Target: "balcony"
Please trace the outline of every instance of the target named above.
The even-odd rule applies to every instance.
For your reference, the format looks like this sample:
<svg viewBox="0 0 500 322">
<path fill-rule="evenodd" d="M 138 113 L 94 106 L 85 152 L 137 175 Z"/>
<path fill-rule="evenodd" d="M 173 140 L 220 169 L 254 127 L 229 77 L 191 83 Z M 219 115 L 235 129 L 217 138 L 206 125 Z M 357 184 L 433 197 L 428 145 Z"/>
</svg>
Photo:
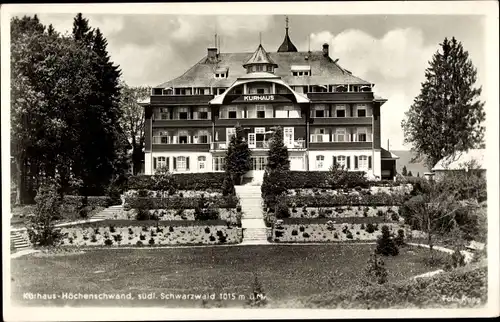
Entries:
<svg viewBox="0 0 500 322">
<path fill-rule="evenodd" d="M 237 122 L 242 126 L 271 126 L 278 125 L 282 126 L 301 125 L 305 125 L 306 123 L 305 119 L 301 118 L 233 118 L 229 119 L 223 118 L 225 119 L 217 119 L 215 122 L 215 126 L 234 126 Z"/>
<path fill-rule="evenodd" d="M 267 141 L 255 141 L 255 144 L 249 144 L 249 148 L 253 150 L 265 150 L 269 149 L 270 140 L 265 140 Z M 306 146 L 305 140 L 296 140 L 291 143 L 286 145 L 289 150 L 303 150 L 307 147 Z M 227 150 L 228 146 L 228 142 L 212 142 L 210 146 L 210 150 L 213 151 L 223 151 Z"/>
<path fill-rule="evenodd" d="M 307 96 L 313 103 L 320 103 L 322 102 L 327 103 L 344 102 L 361 103 L 366 102 L 370 102 L 374 100 L 373 92 L 337 92 L 333 93 L 329 92 L 322 92 L 318 93 L 308 93 Z"/>
<path fill-rule="evenodd" d="M 208 103 L 215 96 L 211 95 L 151 95 L 151 105 L 186 105 L 201 104 L 203 105 Z"/>
<path fill-rule="evenodd" d="M 310 124 L 313 125 L 371 125 L 372 123 L 372 117 L 332 117 L 314 118 L 314 117 L 310 119 Z"/>
<path fill-rule="evenodd" d="M 153 127 L 177 127 L 181 128 L 186 127 L 211 127 L 212 125 L 212 121 L 208 119 L 199 119 L 195 120 L 189 119 L 156 119 L 152 121 Z"/>
<path fill-rule="evenodd" d="M 373 142 L 340 142 L 325 141 L 321 142 L 311 142 L 309 145 L 309 150 L 367 150 L 372 149 Z"/>
</svg>

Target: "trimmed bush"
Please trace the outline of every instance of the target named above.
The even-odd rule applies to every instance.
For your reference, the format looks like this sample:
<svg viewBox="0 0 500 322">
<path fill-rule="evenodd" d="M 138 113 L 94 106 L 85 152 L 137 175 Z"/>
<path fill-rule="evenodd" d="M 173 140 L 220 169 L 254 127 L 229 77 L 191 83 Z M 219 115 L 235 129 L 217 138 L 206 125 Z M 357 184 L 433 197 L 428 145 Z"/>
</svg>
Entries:
<svg viewBox="0 0 500 322">
<path fill-rule="evenodd" d="M 304 232 L 303 235 L 304 238 L 308 238 L 311 236 L 306 232 Z"/>
<path fill-rule="evenodd" d="M 154 245 L 155 243 L 154 239 L 152 236 L 148 242 L 149 245 Z"/>
<path fill-rule="evenodd" d="M 206 198 L 199 197 L 187 198 L 183 198 L 176 196 L 172 196 L 167 198 L 137 197 L 128 197 L 125 201 L 130 208 L 138 209 L 143 206 L 144 202 L 147 209 L 191 209 L 195 208 L 199 205 L 200 201 L 205 202 L 212 203 L 215 208 L 221 208 L 225 209 L 234 208 L 238 205 L 238 198 L 233 195 L 231 196 L 222 196 Z"/>
<path fill-rule="evenodd" d="M 107 240 L 106 238 L 104 243 L 106 246 L 110 246 L 114 243 L 113 242 L 112 240 L 108 238 Z"/>
<path fill-rule="evenodd" d="M 139 246 L 143 246 L 143 242 L 140 240 L 136 242 L 136 245 Z"/>
<path fill-rule="evenodd" d="M 295 229 L 293 229 L 291 233 L 291 235 L 295 236 L 298 235 L 298 231 Z"/>
<path fill-rule="evenodd" d="M 175 185 L 175 188 L 179 190 L 207 190 L 209 189 L 220 190 L 222 186 L 225 176 L 225 172 L 208 172 L 204 173 L 181 173 L 172 174 L 173 181 L 168 183 L 168 186 L 165 182 L 162 190 L 167 191 L 171 188 L 171 185 Z M 150 175 L 139 175 L 137 176 L 131 176 L 126 184 L 127 189 L 140 190 L 138 189 L 158 190 L 154 176 Z"/>
<path fill-rule="evenodd" d="M 378 238 L 377 243 L 376 253 L 379 254 L 386 256 L 395 256 L 399 254 L 399 250 L 395 242 L 390 235 L 390 232 L 388 226 L 384 225 L 383 227 L 382 225 L 382 234 L 383 235 Z"/>
</svg>

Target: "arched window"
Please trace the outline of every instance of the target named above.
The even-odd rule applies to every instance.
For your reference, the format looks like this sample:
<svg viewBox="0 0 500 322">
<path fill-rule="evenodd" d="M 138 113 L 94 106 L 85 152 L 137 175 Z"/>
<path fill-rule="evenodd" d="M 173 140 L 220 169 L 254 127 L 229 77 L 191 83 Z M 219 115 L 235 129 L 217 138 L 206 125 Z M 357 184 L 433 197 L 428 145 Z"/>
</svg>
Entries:
<svg viewBox="0 0 500 322">
<path fill-rule="evenodd" d="M 324 157 L 323 155 L 320 155 L 316 156 L 316 168 L 319 169 L 323 169 L 324 167 Z"/>
</svg>

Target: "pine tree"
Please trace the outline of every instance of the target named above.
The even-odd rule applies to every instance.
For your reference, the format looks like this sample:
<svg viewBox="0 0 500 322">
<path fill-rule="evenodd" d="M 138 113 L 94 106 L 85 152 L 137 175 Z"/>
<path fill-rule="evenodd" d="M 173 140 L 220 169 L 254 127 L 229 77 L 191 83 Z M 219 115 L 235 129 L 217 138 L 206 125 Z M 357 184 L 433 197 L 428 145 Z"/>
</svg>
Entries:
<svg viewBox="0 0 500 322">
<path fill-rule="evenodd" d="M 92 44 L 93 36 L 93 32 L 90 27 L 88 19 L 84 18 L 81 13 L 78 13 L 73 22 L 73 28 L 72 32 L 74 40 L 83 44 L 90 48 Z"/>
<path fill-rule="evenodd" d="M 404 176 L 407 176 L 408 174 L 408 172 L 406 166 L 407 165 L 403 166 L 402 171 L 402 173 L 400 173 Z"/>
<path fill-rule="evenodd" d="M 417 174 L 417 177 L 420 177 L 419 171 Z"/>
<path fill-rule="evenodd" d="M 277 127 L 274 132 L 270 143 L 268 154 L 268 158 L 267 169 L 271 171 L 281 169 L 279 170 L 285 171 L 290 169 L 290 162 L 289 157 L 288 150 L 284 143 L 283 131 L 281 127 Z"/>
<path fill-rule="evenodd" d="M 430 65 L 425 71 L 426 80 L 422 85 L 421 92 L 415 99 L 409 111 L 405 113 L 405 118 L 402 122 L 405 138 L 405 143 L 412 145 L 412 151 L 417 152 L 417 158 L 425 157 L 426 165 L 431 169 L 440 159 L 453 156 L 458 152 L 484 147 L 484 137 L 485 127 L 481 124 L 485 119 L 485 114 L 483 109 L 484 103 L 479 100 L 482 89 L 474 87 L 477 77 L 477 71 L 469 57 L 468 52 L 464 50 L 462 44 L 453 37 L 450 42 L 446 37 L 438 50 L 434 55 Z"/>
<path fill-rule="evenodd" d="M 248 146 L 248 144 L 243 138 L 244 133 L 242 128 L 238 123 L 235 127 L 236 131 L 236 135 L 232 136 L 226 154 L 225 159 L 225 163 L 226 171 L 228 171 L 233 179 L 233 182 L 237 183 L 241 183 L 242 177 L 245 173 L 251 169 L 251 151 Z"/>
<path fill-rule="evenodd" d="M 409 171 L 408 174 L 409 177 L 412 177 L 413 175 L 411 171 Z"/>
</svg>

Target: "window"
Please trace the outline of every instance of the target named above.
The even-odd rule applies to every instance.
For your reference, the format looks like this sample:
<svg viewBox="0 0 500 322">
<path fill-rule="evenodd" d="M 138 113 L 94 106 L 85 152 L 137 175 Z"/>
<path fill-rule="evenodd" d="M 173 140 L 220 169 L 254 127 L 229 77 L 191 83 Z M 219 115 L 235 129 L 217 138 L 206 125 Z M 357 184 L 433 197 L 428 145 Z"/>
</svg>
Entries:
<svg viewBox="0 0 500 322">
<path fill-rule="evenodd" d="M 205 170 L 206 168 L 206 157 L 204 156 L 199 156 L 198 159 L 198 169 L 201 170 Z"/>
<path fill-rule="evenodd" d="M 228 114 L 228 118 L 233 119 L 237 118 L 237 112 L 235 111 L 229 111 Z"/>
<path fill-rule="evenodd" d="M 367 133 L 366 128 L 358 128 L 357 133 L 357 141 L 360 142 L 366 142 L 367 140 Z"/>
<path fill-rule="evenodd" d="M 225 166 L 225 159 L 223 156 L 219 156 L 217 157 L 213 157 L 213 171 L 224 171 L 225 169 L 224 164 Z"/>
<path fill-rule="evenodd" d="M 344 156 L 337 156 L 336 159 L 337 164 L 343 169 L 346 169 L 347 167 L 346 161 L 346 157 Z"/>
<path fill-rule="evenodd" d="M 346 117 L 346 107 L 343 105 L 341 105 L 336 107 L 336 117 Z"/>
<path fill-rule="evenodd" d="M 265 115 L 265 106 L 263 105 L 256 105 L 257 117 L 258 118 L 263 118 L 267 117 Z"/>
<path fill-rule="evenodd" d="M 265 89 L 263 88 L 257 88 L 257 94 L 265 94 Z"/>
<path fill-rule="evenodd" d="M 184 107 L 186 108 L 179 108 L 179 119 L 183 120 L 187 120 L 189 118 L 188 115 L 188 108 Z"/>
<path fill-rule="evenodd" d="M 205 108 L 199 108 L 198 118 L 201 119 L 208 119 L 208 108 L 204 107 Z"/>
<path fill-rule="evenodd" d="M 315 112 L 315 117 L 320 118 L 326 117 L 325 112 L 326 111 L 322 108 L 320 109 L 316 109 Z"/>
<path fill-rule="evenodd" d="M 256 71 L 259 72 L 261 72 L 263 70 L 263 66 L 261 65 L 257 65 L 256 67 Z"/>
<path fill-rule="evenodd" d="M 264 134 L 265 132 L 265 128 L 263 127 L 258 127 L 260 128 L 255 128 L 255 133 L 258 134 Z"/>
<path fill-rule="evenodd" d="M 255 171 L 261 171 L 265 170 L 267 163 L 267 156 L 258 156 L 256 157 L 251 157 L 252 161 L 252 170 Z"/>
<path fill-rule="evenodd" d="M 294 76 L 298 76 L 298 72 L 294 72 L 296 71 L 292 72 L 293 77 Z"/>
<path fill-rule="evenodd" d="M 166 167 L 167 163 L 166 162 L 166 157 L 158 157 L 157 160 L 157 168 L 162 168 Z"/>
<path fill-rule="evenodd" d="M 357 116 L 360 117 L 366 117 L 367 113 L 366 112 L 366 107 L 363 105 L 358 105 L 357 110 Z"/>
<path fill-rule="evenodd" d="M 336 141 L 339 142 L 346 142 L 346 130 L 344 129 L 337 129 L 336 132 Z"/>
<path fill-rule="evenodd" d="M 160 112 L 159 117 L 160 120 L 166 120 L 170 118 L 169 112 L 167 108 L 160 108 Z"/>
<path fill-rule="evenodd" d="M 368 156 L 359 156 L 358 159 L 358 168 L 361 169 L 368 169 Z"/>
<path fill-rule="evenodd" d="M 298 72 L 298 76 L 303 76 L 303 72 Z"/>
<path fill-rule="evenodd" d="M 176 170 L 181 171 L 186 171 L 188 169 L 187 162 L 187 158 L 183 156 L 181 156 L 176 158 Z"/>
<path fill-rule="evenodd" d="M 273 72 L 273 67 L 271 66 L 267 66 L 267 72 Z"/>
<path fill-rule="evenodd" d="M 323 169 L 324 165 L 324 157 L 323 155 L 319 155 L 317 156 L 316 157 L 316 169 Z"/>
</svg>

